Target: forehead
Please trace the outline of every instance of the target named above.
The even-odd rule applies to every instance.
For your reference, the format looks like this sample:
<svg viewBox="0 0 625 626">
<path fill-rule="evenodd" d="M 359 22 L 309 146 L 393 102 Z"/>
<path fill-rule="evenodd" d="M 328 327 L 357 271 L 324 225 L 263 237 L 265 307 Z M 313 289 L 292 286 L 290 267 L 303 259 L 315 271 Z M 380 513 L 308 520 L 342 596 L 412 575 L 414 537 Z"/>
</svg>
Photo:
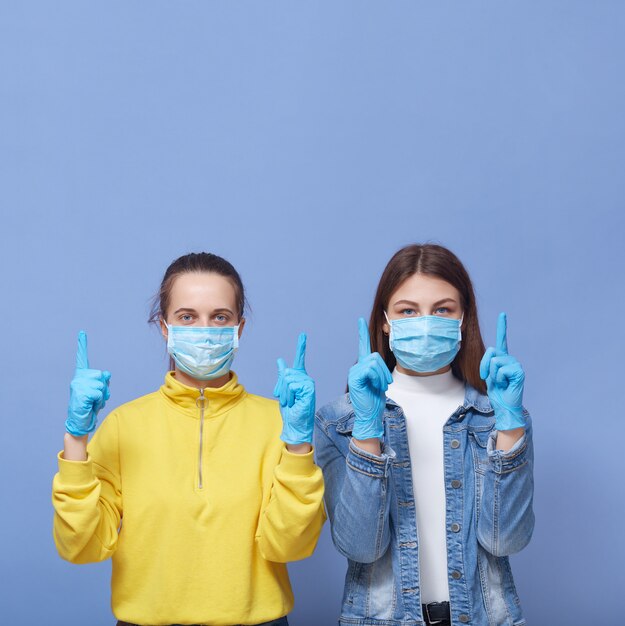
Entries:
<svg viewBox="0 0 625 626">
<path fill-rule="evenodd" d="M 423 304 L 436 302 L 450 297 L 460 303 L 460 295 L 457 289 L 452 285 L 446 281 L 437 277 L 423 274 L 413 274 L 401 284 L 391 295 L 389 303 L 391 305 L 400 300 L 406 300 L 417 303 Z"/>
<path fill-rule="evenodd" d="M 236 295 L 234 287 L 228 279 L 216 273 L 210 272 L 189 272 L 177 276 L 173 283 L 170 293 L 170 300 L 169 304 L 170 310 L 182 307 L 198 309 L 228 308 L 236 312 Z"/>
</svg>

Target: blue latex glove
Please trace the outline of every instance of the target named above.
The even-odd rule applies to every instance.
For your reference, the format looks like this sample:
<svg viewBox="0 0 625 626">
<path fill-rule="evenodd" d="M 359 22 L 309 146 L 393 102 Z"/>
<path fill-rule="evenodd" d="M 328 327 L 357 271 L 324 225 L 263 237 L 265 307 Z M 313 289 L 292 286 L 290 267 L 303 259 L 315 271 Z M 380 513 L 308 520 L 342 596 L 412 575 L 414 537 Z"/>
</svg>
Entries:
<svg viewBox="0 0 625 626">
<path fill-rule="evenodd" d="M 507 318 L 505 313 L 500 313 L 498 320 L 496 348 L 489 347 L 483 357 L 480 364 L 480 375 L 487 385 L 488 395 L 494 410 L 497 430 L 511 430 L 516 428 L 525 427 L 522 403 L 525 374 L 518 360 L 508 354 L 507 335 Z"/>
<path fill-rule="evenodd" d="M 386 400 L 385 392 L 392 381 L 392 376 L 387 366 L 379 353 L 371 353 L 370 338 L 366 321 L 361 317 L 358 321 L 359 331 L 359 351 L 358 362 L 350 368 L 348 378 L 349 396 L 355 412 L 355 420 L 352 435 L 355 439 L 362 440 L 373 438 L 380 438 L 384 435 L 383 417 Z"/>
<path fill-rule="evenodd" d="M 97 423 L 97 414 L 104 406 L 110 395 L 109 388 L 110 372 L 90 369 L 87 354 L 87 334 L 81 330 L 78 335 L 78 344 L 75 373 L 70 385 L 70 398 L 68 410 L 68 416 L 65 424 L 67 432 L 75 436 L 82 436 L 94 431 Z"/>
<path fill-rule="evenodd" d="M 295 359 L 292 368 L 287 367 L 284 359 L 279 358 L 277 362 L 278 368 L 278 379 L 273 394 L 279 401 L 283 422 L 283 429 L 280 438 L 286 443 L 295 445 L 305 443 L 312 443 L 314 426 L 315 404 L 315 387 L 313 379 L 305 372 L 306 333 L 300 333 L 298 340 Z"/>
</svg>

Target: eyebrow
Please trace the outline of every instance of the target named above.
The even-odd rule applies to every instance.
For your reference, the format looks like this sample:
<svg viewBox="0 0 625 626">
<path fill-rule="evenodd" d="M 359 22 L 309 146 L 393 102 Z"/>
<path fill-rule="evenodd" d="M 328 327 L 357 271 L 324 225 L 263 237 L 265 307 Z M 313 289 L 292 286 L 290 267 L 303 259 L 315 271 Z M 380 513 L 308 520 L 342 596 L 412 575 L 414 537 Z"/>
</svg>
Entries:
<svg viewBox="0 0 625 626">
<path fill-rule="evenodd" d="M 457 304 L 456 300 L 452 298 L 445 298 L 443 299 L 438 301 L 434 303 L 433 302 L 433 306 L 437 306 L 446 302 Z M 402 304 L 406 304 L 415 306 L 419 306 L 417 302 L 412 301 L 408 300 L 401 300 L 394 303 L 393 306 L 396 306 Z"/>
<path fill-rule="evenodd" d="M 174 315 L 175 315 L 182 312 L 197 313 L 196 309 L 191 308 L 187 308 L 183 307 L 178 309 L 174 311 Z M 215 309 L 211 312 L 214 313 L 223 312 L 227 312 L 233 315 L 234 315 L 233 311 L 228 308 L 224 307 L 223 307 Z"/>
</svg>

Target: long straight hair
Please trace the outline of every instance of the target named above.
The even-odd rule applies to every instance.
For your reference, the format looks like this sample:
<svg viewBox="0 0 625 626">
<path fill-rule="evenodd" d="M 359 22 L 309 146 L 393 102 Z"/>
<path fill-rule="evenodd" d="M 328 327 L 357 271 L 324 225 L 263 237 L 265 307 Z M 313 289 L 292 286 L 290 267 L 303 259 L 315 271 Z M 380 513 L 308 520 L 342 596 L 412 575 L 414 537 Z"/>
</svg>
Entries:
<svg viewBox="0 0 625 626">
<path fill-rule="evenodd" d="M 405 280 L 415 274 L 421 274 L 435 277 L 444 280 L 456 288 L 460 294 L 464 315 L 461 329 L 462 339 L 460 350 L 451 365 L 453 374 L 457 378 L 468 383 L 482 393 L 486 393 L 486 386 L 479 374 L 479 365 L 485 349 L 479 326 L 475 295 L 471 280 L 464 266 L 455 254 L 445 247 L 434 244 L 413 244 L 400 249 L 389 261 L 383 272 L 378 285 L 370 317 L 369 328 L 372 351 L 379 352 L 391 372 L 397 363 L 395 357 L 390 349 L 389 338 L 385 333 L 383 327 L 386 321 L 384 315 L 387 310 L 391 296 Z"/>
</svg>

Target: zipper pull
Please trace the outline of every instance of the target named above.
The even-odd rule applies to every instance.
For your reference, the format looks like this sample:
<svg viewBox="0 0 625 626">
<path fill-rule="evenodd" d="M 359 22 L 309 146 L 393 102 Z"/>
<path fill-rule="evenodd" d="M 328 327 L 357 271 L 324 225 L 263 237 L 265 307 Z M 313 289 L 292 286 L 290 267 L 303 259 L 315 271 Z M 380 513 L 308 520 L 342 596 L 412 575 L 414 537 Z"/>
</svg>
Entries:
<svg viewBox="0 0 625 626">
<path fill-rule="evenodd" d="M 204 412 L 208 401 L 204 394 L 204 388 L 200 389 L 200 394 L 196 400 L 196 405 L 200 410 L 200 427 L 199 440 L 198 463 L 198 488 L 202 489 L 203 487 L 202 458 L 203 440 Z"/>
<path fill-rule="evenodd" d="M 204 388 L 203 388 L 199 390 L 200 394 L 196 400 L 196 405 L 202 412 L 205 408 L 207 402 L 208 402 L 207 398 L 204 395 Z"/>
</svg>

